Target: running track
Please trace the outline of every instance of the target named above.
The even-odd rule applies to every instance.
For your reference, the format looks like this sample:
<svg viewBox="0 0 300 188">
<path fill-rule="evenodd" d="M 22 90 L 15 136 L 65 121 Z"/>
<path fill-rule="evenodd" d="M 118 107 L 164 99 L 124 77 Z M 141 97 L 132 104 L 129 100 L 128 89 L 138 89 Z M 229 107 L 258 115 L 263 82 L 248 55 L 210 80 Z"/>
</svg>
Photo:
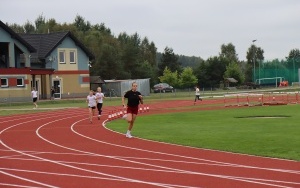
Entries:
<svg viewBox="0 0 300 188">
<path fill-rule="evenodd" d="M 94 119 L 94 123 L 90 124 L 87 118 L 87 109 L 77 109 L 51 110 L 29 115 L 20 115 L 0 117 L 1 138 L 0 151 L 0 187 L 34 188 L 39 187 L 51 188 L 58 187 L 82 187 L 86 188 L 91 187 L 136 187 L 140 188 L 155 187 L 180 188 L 193 187 L 220 187 L 224 188 L 241 187 L 300 187 L 300 162 L 259 157 L 186 147 L 149 141 L 137 138 L 129 139 L 122 134 L 116 133 L 105 128 L 106 119 L 112 107 L 104 108 L 104 115 L 100 121 Z M 193 104 L 189 101 L 179 101 L 170 103 L 150 104 L 150 113 L 160 113 L 174 110 L 175 105 L 184 107 Z"/>
</svg>

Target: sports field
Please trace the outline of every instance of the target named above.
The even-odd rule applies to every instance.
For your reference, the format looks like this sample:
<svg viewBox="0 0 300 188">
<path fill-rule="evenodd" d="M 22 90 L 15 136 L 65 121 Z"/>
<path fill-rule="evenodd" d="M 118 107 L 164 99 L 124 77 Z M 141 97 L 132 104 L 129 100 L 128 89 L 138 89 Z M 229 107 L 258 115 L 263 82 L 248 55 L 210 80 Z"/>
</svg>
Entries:
<svg viewBox="0 0 300 188">
<path fill-rule="evenodd" d="M 294 187 L 300 186 L 299 139 L 299 104 L 293 104 L 278 106 L 235 107 L 235 106 L 225 107 L 222 98 L 206 98 L 194 106 L 192 98 L 174 98 L 167 99 L 145 99 L 146 106 L 150 107 L 150 111 L 140 113 L 132 133 L 134 138 L 126 138 L 124 134 L 127 128 L 127 123 L 118 116 L 113 119 L 111 115 L 123 109 L 119 98 L 105 100 L 103 115 L 99 121 L 95 116 L 92 125 L 88 119 L 88 111 L 84 100 L 39 101 L 39 109 L 32 110 L 32 104 L 15 104 L 0 107 L 0 144 L 0 174 L 1 178 L 0 186 L 17 187 L 141 187 L 166 187 L 170 188 L 191 187 Z M 120 131 L 118 133 L 110 129 Z M 247 155 L 237 153 L 252 154 Z M 186 147 L 181 145 L 193 146 Z"/>
<path fill-rule="evenodd" d="M 224 108 L 222 102 L 215 104 L 212 98 L 206 98 L 203 103 L 187 106 L 170 108 L 168 113 L 154 112 L 154 114 L 144 114 L 138 117 L 133 132 L 135 136 L 152 140 L 171 143 L 188 146 L 240 153 L 262 156 L 289 159 L 300 161 L 300 139 L 299 135 L 300 129 L 300 108 L 299 104 L 280 105 L 276 106 Z M 32 110 L 32 103 L 26 103 L 7 105 L 2 104 L 0 107 L 0 115 L 7 115 L 33 113 L 52 110 L 57 110 L 65 108 L 85 108 L 86 106 L 84 99 L 77 99 L 75 100 L 41 101 L 39 110 Z M 174 103 L 179 100 L 192 100 L 191 97 L 182 96 L 170 97 L 174 94 L 168 94 L 164 95 L 156 95 L 145 99 L 146 103 L 158 103 L 161 101 L 174 101 Z M 124 134 L 127 128 L 127 123 L 120 119 L 109 123 L 106 127 Z M 118 108 L 121 100 L 118 98 L 106 99 L 105 101 L 104 109 L 109 106 L 114 108 Z"/>
<path fill-rule="evenodd" d="M 196 147 L 213 149 L 240 153 L 271 157 L 291 159 L 300 161 L 300 139 L 299 135 L 300 131 L 300 105 L 280 105 L 278 106 L 250 107 L 217 109 L 215 110 L 204 110 L 200 108 L 195 111 L 162 114 L 148 115 L 144 115 L 137 118 L 136 124 L 132 133 L 136 136 L 148 139 Z M 119 132 L 125 132 L 128 124 L 123 120 L 119 120 L 108 123 L 108 127 Z"/>
</svg>

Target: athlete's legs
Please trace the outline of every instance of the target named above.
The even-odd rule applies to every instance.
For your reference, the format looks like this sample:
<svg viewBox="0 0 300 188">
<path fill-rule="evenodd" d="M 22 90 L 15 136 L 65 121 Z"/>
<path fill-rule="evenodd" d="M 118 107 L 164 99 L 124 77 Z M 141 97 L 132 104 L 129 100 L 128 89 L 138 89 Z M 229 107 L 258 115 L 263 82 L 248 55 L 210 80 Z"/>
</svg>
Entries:
<svg viewBox="0 0 300 188">
<path fill-rule="evenodd" d="M 101 116 L 102 110 L 102 103 L 98 103 L 97 105 L 98 115 Z"/>
<path fill-rule="evenodd" d="M 93 109 L 90 107 L 89 108 L 89 121 L 92 122 Z"/>
<path fill-rule="evenodd" d="M 127 122 L 129 123 L 128 130 L 131 131 L 132 130 L 134 123 L 135 120 L 137 115 L 135 114 L 128 114 L 130 117 L 130 121 Z"/>
</svg>

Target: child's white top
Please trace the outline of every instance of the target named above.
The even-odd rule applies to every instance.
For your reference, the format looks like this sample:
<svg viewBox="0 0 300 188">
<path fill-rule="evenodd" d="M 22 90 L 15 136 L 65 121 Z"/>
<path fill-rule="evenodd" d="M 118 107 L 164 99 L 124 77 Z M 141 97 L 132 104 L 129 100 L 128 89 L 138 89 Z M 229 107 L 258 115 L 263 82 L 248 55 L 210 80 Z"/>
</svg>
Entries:
<svg viewBox="0 0 300 188">
<path fill-rule="evenodd" d="M 95 96 L 96 96 L 98 103 L 103 103 L 104 94 L 99 92 L 97 92 Z"/>
<path fill-rule="evenodd" d="M 96 105 L 96 96 L 92 95 L 93 96 L 88 95 L 87 98 L 89 108 L 90 107 L 95 107 Z"/>
</svg>

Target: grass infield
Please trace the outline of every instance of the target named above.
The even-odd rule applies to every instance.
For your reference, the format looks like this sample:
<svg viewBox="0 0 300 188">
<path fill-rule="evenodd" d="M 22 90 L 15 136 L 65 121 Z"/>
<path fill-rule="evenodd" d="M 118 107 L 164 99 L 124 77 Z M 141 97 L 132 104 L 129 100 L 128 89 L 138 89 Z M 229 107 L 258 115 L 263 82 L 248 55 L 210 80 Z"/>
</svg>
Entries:
<svg viewBox="0 0 300 188">
<path fill-rule="evenodd" d="M 140 116 L 138 117 L 132 132 L 134 136 L 154 140 L 182 145 L 226 151 L 262 156 L 290 159 L 300 161 L 300 120 L 299 105 L 285 105 L 283 106 L 274 106 L 252 107 L 229 109 L 186 112 Z M 123 120 L 118 120 L 107 124 L 108 128 L 120 132 L 125 133 L 127 129 L 127 122 Z"/>
</svg>

